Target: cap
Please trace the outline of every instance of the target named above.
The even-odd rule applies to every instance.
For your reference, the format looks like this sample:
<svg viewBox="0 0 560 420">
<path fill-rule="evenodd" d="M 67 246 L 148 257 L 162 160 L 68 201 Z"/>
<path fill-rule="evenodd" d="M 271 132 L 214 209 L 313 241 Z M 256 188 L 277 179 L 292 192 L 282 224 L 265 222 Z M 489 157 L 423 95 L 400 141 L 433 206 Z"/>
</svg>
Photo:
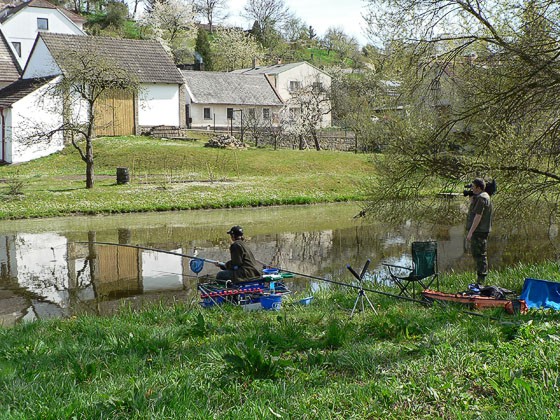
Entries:
<svg viewBox="0 0 560 420">
<path fill-rule="evenodd" d="M 243 230 L 241 226 L 236 226 L 238 225 L 234 226 L 227 232 L 226 233 L 230 235 L 239 236 L 243 236 Z"/>
<path fill-rule="evenodd" d="M 485 189 L 486 185 L 485 180 L 481 178 L 475 178 L 472 183 L 472 185 L 474 185 L 478 187 L 483 190 Z"/>
</svg>

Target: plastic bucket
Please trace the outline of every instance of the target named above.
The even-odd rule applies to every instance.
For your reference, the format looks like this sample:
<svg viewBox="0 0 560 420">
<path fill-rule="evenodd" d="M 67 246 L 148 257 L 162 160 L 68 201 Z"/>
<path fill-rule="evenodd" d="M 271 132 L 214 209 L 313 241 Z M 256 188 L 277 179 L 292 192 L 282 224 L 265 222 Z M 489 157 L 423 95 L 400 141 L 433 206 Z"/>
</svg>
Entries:
<svg viewBox="0 0 560 420">
<path fill-rule="evenodd" d="M 268 296 L 263 296 L 261 299 L 261 304 L 263 309 L 268 310 L 280 310 L 281 308 L 282 295 L 278 294 L 272 294 Z"/>
<path fill-rule="evenodd" d="M 268 275 L 278 274 L 279 272 L 280 271 L 276 268 L 267 268 L 263 269 L 263 274 Z"/>
</svg>

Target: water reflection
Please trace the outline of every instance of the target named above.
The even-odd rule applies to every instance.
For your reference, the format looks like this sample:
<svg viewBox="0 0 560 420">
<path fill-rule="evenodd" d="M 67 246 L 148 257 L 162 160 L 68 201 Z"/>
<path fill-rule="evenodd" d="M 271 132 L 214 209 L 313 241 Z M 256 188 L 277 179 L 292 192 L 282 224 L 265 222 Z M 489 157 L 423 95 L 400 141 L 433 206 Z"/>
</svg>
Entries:
<svg viewBox="0 0 560 420">
<path fill-rule="evenodd" d="M 112 313 L 124 305 L 137 307 L 154 300 L 197 301 L 197 277 L 190 271 L 188 258 L 127 247 L 94 245 L 94 241 L 139 245 L 216 260 L 225 260 L 228 255 L 229 240 L 225 232 L 232 224 L 242 224 L 249 236 L 249 243 L 259 261 L 296 272 L 339 279 L 342 275 L 347 276 L 346 264 L 361 268 L 366 259 L 371 259 L 370 271 L 374 276 L 383 277 L 382 262 L 410 265 L 410 245 L 413 240 L 438 240 L 439 266 L 441 272 L 473 270 L 471 258 L 464 251 L 463 225 L 432 225 L 411 221 L 393 227 L 381 221 L 353 219 L 359 209 L 350 203 L 336 205 L 185 212 L 2 222 L 0 228 L 0 324 L 5 325 L 51 317 L 66 317 L 81 313 L 104 315 Z M 493 269 L 517 263 L 556 259 L 558 255 L 557 226 L 535 224 L 516 230 L 498 224 L 490 242 L 490 264 Z M 218 268 L 207 263 L 200 275 L 213 275 Z M 309 286 L 308 280 L 301 280 L 291 286 L 297 290 Z"/>
</svg>

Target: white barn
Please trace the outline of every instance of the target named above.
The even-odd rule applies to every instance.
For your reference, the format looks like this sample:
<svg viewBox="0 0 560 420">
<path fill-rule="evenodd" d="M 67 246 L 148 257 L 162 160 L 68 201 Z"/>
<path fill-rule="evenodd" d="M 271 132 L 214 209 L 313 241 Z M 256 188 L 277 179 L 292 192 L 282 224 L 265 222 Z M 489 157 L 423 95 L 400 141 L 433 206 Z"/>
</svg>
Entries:
<svg viewBox="0 0 560 420">
<path fill-rule="evenodd" d="M 63 63 L 56 57 L 62 57 L 69 51 L 95 52 L 98 56 L 108 58 L 117 66 L 136 76 L 140 86 L 137 93 L 123 96 L 118 91 L 95 104 L 107 112 L 95 116 L 100 125 L 96 127 L 96 134 L 106 136 L 139 134 L 143 129 L 159 125 L 185 126 L 185 113 L 182 75 L 159 42 L 149 41 L 48 33 L 40 32 L 37 38 L 20 81 L 0 90 L 0 157 L 6 163 L 24 162 L 55 152 L 63 147 L 62 133 L 58 132 L 48 141 L 44 141 L 39 144 L 31 138 L 32 128 L 42 124 L 44 131 L 49 131 L 61 126 L 64 109 L 61 100 L 44 94 L 48 89 L 49 83 L 56 83 L 64 73 Z"/>
</svg>

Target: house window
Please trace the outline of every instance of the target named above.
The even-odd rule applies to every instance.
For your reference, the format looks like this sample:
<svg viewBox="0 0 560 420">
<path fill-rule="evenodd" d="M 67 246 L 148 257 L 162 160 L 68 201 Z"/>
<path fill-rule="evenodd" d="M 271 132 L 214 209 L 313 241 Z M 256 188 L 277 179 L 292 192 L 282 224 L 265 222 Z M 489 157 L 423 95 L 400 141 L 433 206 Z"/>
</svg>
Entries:
<svg viewBox="0 0 560 420">
<path fill-rule="evenodd" d="M 291 121 L 293 122 L 297 120 L 300 115 L 300 108 L 295 108 L 295 107 L 293 108 L 289 108 L 289 116 Z"/>
<path fill-rule="evenodd" d="M 233 119 L 234 117 L 233 108 L 227 108 L 227 119 Z"/>
<path fill-rule="evenodd" d="M 37 29 L 40 30 L 49 30 L 48 18 L 37 18 Z"/>
<path fill-rule="evenodd" d="M 21 42 L 12 42 L 13 47 L 19 58 L 20 56 L 21 58 Z"/>
<path fill-rule="evenodd" d="M 255 108 L 249 108 L 248 111 L 248 117 L 251 119 L 255 119 L 256 117 L 256 112 Z"/>
<path fill-rule="evenodd" d="M 312 86 L 313 91 L 321 91 L 323 90 L 323 86 L 321 82 L 314 82 Z"/>
<path fill-rule="evenodd" d="M 205 107 L 203 110 L 204 115 L 204 119 L 206 120 L 210 120 L 211 118 L 211 109 Z"/>
<path fill-rule="evenodd" d="M 263 108 L 263 119 L 267 120 L 270 119 L 270 108 Z"/>
<path fill-rule="evenodd" d="M 296 91 L 296 90 L 300 89 L 301 85 L 302 84 L 298 81 L 290 81 L 289 84 L 289 90 L 292 91 Z"/>
</svg>

